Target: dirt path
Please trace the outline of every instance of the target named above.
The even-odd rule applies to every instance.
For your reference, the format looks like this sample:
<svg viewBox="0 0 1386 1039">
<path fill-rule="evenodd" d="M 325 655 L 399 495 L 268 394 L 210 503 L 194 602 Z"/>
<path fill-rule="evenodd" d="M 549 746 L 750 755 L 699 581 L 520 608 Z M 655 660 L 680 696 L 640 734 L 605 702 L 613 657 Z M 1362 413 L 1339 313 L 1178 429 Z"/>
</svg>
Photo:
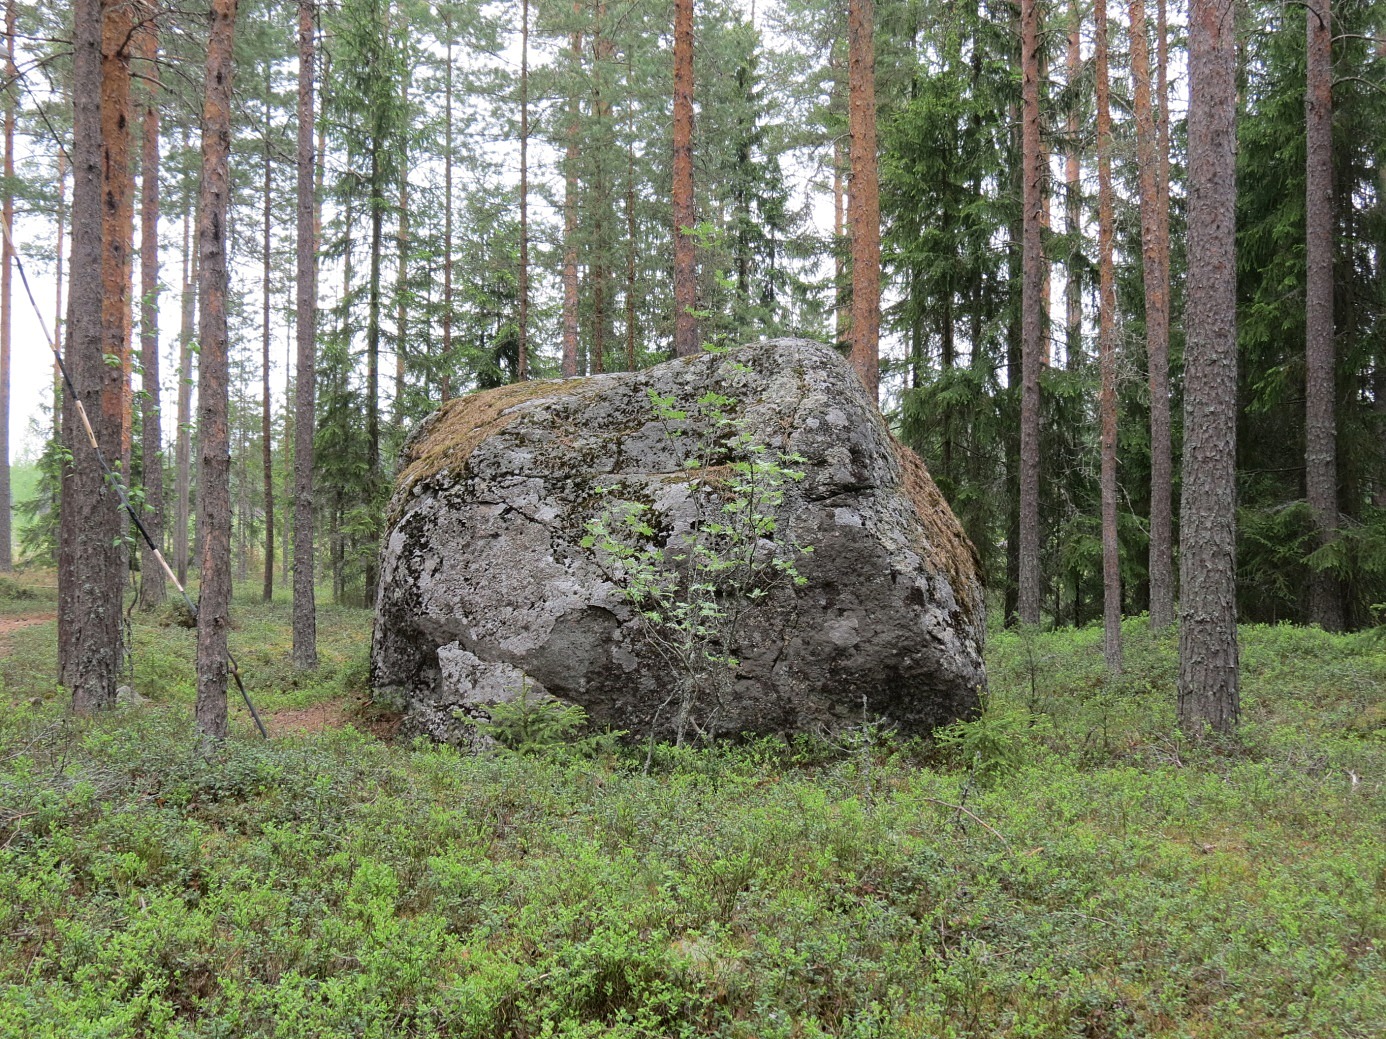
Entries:
<svg viewBox="0 0 1386 1039">
<path fill-rule="evenodd" d="M 395 736 L 399 726 L 398 717 L 384 716 L 373 720 L 363 717 L 360 702 L 349 698 L 321 702 L 305 708 L 287 709 L 271 712 L 265 718 L 267 728 L 271 736 L 307 733 L 319 733 L 351 725 L 384 740 Z"/>
<path fill-rule="evenodd" d="M 9 636 L 16 631 L 51 621 L 56 619 L 56 613 L 47 613 L 16 617 L 0 617 L 0 658 L 8 657 L 11 651 L 11 646 Z"/>
</svg>

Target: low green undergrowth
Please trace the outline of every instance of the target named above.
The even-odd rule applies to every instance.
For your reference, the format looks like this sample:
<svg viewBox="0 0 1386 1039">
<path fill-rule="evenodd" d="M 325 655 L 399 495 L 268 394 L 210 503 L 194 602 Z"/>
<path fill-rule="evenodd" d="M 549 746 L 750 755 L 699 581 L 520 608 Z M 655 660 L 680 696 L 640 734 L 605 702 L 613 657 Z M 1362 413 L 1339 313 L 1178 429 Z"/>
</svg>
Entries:
<svg viewBox="0 0 1386 1039">
<path fill-rule="evenodd" d="M 993 639 L 989 712 L 926 746 L 866 728 L 833 744 L 762 739 L 736 747 L 660 748 L 646 775 L 643 754 L 603 746 L 466 756 L 444 747 L 386 744 L 351 729 L 259 742 L 243 727 L 215 761 L 194 756 L 188 717 L 190 632 L 136 623 L 136 684 L 155 704 L 83 723 L 66 717 L 56 694 L 34 685 L 49 653 L 41 626 L 14 634 L 0 739 L 0 1036 L 1087 1036 L 1376 1036 L 1386 1031 L 1383 943 L 1386 939 L 1386 654 L 1379 639 L 1276 627 L 1244 630 L 1245 733 L 1237 745 L 1192 746 L 1174 734 L 1174 641 L 1128 624 L 1126 675 L 1104 679 L 1097 630 Z M 311 680 L 288 669 L 285 606 L 237 608 L 242 665 L 266 710 L 311 705 L 358 681 L 368 614 L 325 611 L 326 675 Z"/>
</svg>

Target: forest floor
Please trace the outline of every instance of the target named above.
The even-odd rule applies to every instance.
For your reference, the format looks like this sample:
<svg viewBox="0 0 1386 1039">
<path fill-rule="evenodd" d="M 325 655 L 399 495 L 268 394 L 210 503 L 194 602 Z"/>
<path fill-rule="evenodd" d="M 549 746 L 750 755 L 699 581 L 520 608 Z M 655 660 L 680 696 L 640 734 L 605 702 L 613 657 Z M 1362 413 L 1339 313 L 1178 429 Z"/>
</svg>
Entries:
<svg viewBox="0 0 1386 1039">
<path fill-rule="evenodd" d="M 322 667 L 309 677 L 290 668 L 288 599 L 261 606 L 249 585 L 233 615 L 232 647 L 274 738 L 264 743 L 233 700 L 234 738 L 214 761 L 194 754 L 191 730 L 193 632 L 171 610 L 133 617 L 134 688 L 150 703 L 87 722 L 70 719 L 55 681 L 52 577 L 37 574 L 0 584 L 0 1036 L 1014 1036 L 1382 1036 L 1386 1022 L 1386 639 L 1283 627 L 1243 629 L 1243 734 L 1234 745 L 1190 745 L 1174 729 L 1175 639 L 1127 624 L 1125 675 L 1104 678 L 1098 629 L 992 637 L 988 712 L 926 744 L 867 729 L 838 740 L 658 751 L 647 774 L 642 755 L 598 742 L 478 755 L 391 739 L 390 718 L 372 713 L 366 693 L 369 612 L 325 606 L 319 615 Z"/>
</svg>

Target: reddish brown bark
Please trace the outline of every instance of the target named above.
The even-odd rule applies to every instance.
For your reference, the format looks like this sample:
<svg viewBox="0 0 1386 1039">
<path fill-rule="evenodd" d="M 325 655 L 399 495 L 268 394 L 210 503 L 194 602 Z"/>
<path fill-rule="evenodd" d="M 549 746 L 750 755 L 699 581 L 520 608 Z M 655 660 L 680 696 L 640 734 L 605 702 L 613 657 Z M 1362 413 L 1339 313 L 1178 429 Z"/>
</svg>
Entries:
<svg viewBox="0 0 1386 1039">
<path fill-rule="evenodd" d="M 1121 627 L 1121 590 L 1118 533 L 1117 483 L 1116 312 L 1115 277 L 1113 263 L 1114 201 L 1111 164 L 1112 130 L 1109 98 L 1108 23 L 1105 0 L 1101 0 L 1094 6 L 1096 38 L 1095 57 L 1099 199 L 1099 350 L 1101 385 L 1099 406 L 1101 433 L 1101 532 L 1104 588 L 1104 658 L 1109 673 L 1120 673 L 1122 666 Z"/>
<path fill-rule="evenodd" d="M 1184 442 L 1180 543 L 1180 662 L 1178 716 L 1183 732 L 1197 738 L 1207 729 L 1224 735 L 1233 731 L 1240 716 L 1235 588 L 1235 470 L 1237 366 L 1235 313 L 1235 236 L 1236 48 L 1233 0 L 1191 0 L 1189 23 L 1190 104 L 1188 118 L 1188 251 L 1191 272 L 1185 317 Z"/>
<path fill-rule="evenodd" d="M 1043 262 L 1041 232 L 1042 182 L 1038 69 L 1038 0 L 1021 0 L 1022 126 L 1021 130 L 1022 160 L 1021 395 L 1020 437 L 1019 582 L 1017 610 L 1022 624 L 1038 625 L 1041 601 L 1039 517 L 1040 425 L 1039 377 L 1042 358 L 1042 304 Z"/>
<path fill-rule="evenodd" d="M 162 548 L 164 531 L 163 464 L 159 362 L 159 246 L 158 229 L 160 214 L 159 167 L 160 134 L 157 24 L 150 19 L 137 35 L 136 44 L 146 84 L 143 94 L 141 156 L 141 318 L 142 424 L 141 455 L 144 496 L 141 519 L 151 539 Z M 164 602 L 167 593 L 164 572 L 147 543 L 141 542 L 140 604 L 147 609 Z"/>
<path fill-rule="evenodd" d="M 1306 494 L 1321 546 L 1335 539 L 1338 522 L 1335 409 L 1334 268 L 1331 9 L 1330 0 L 1307 0 L 1306 167 Z M 1343 619 L 1340 583 L 1329 570 L 1311 571 L 1309 594 L 1309 620 L 1330 631 L 1342 630 Z"/>
<path fill-rule="evenodd" d="M 315 610 L 314 508 L 313 488 L 317 303 L 317 244 L 319 231 L 314 162 L 314 5 L 313 0 L 298 0 L 298 58 L 296 166 L 296 346 L 294 424 L 295 429 L 293 619 L 293 663 L 302 670 L 317 666 Z"/>
<path fill-rule="evenodd" d="M 693 0 L 674 0 L 673 156 L 673 174 L 672 193 L 674 236 L 673 281 L 675 318 L 674 323 L 674 349 L 676 357 L 696 354 L 700 348 L 696 314 L 696 244 L 691 232 L 696 224 L 693 188 L 693 98 L 694 94 L 693 41 Z"/>
<path fill-rule="evenodd" d="M 212 0 L 204 82 L 202 154 L 198 247 L 201 261 L 199 330 L 200 344 L 198 423 L 200 457 L 197 510 L 201 578 L 196 660 L 197 684 L 195 714 L 198 731 L 207 739 L 222 740 L 227 734 L 227 701 L 229 610 L 231 591 L 230 543 L 231 525 L 228 420 L 229 406 L 226 223 L 230 192 L 229 168 L 234 26 L 238 0 Z"/>
<path fill-rule="evenodd" d="M 880 253 L 880 232 L 875 93 L 874 0 L 850 0 L 848 10 L 850 167 L 851 177 L 848 211 L 852 248 L 852 290 L 849 356 L 853 366 L 873 401 L 879 397 Z"/>
</svg>

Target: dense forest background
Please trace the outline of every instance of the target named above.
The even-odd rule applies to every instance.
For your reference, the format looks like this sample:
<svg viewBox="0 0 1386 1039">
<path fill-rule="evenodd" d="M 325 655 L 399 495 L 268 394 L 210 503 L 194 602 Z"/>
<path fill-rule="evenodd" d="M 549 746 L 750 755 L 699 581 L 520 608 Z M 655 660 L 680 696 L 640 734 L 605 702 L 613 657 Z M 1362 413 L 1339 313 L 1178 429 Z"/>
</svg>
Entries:
<svg viewBox="0 0 1386 1039">
<path fill-rule="evenodd" d="M 352 0 L 318 5 L 242 0 L 236 22 L 229 198 L 232 549 L 237 573 L 287 582 L 293 547 L 296 92 L 300 7 L 313 13 L 319 105 L 314 125 L 318 244 L 314 496 L 319 568 L 339 603 L 368 603 L 393 461 L 406 434 L 444 399 L 513 380 L 643 367 L 671 355 L 675 336 L 672 0 L 482 3 Z M 1237 353 L 1238 614 L 1245 621 L 1314 620 L 1310 591 L 1330 574 L 1344 626 L 1376 624 L 1386 593 L 1386 32 L 1380 4 L 1338 0 L 1331 15 L 1331 390 L 1337 497 L 1330 537 L 1321 536 L 1306 486 L 1306 209 L 1308 50 L 1303 6 L 1252 0 L 1238 8 Z M 1078 1 L 1038 7 L 1039 126 L 1044 168 L 1039 560 L 1045 617 L 1057 625 L 1083 625 L 1103 615 L 1098 339 L 1103 317 L 1112 328 L 1121 604 L 1127 615 L 1149 610 L 1153 447 L 1142 177 L 1169 206 L 1169 388 L 1177 545 L 1182 419 L 1182 300 L 1200 265 L 1184 251 L 1186 61 L 1183 11 L 1134 1 L 1101 13 Z M 882 407 L 900 436 L 919 451 L 972 537 L 1003 616 L 1015 617 L 1019 559 L 1022 170 L 1021 23 L 1014 4 L 879 1 L 873 18 L 882 248 Z M 789 334 L 846 343 L 851 319 L 847 5 L 818 0 L 742 4 L 701 0 L 695 5 L 693 169 L 698 333 L 707 344 Z M 197 481 L 197 204 L 207 13 L 199 4 L 135 5 L 129 48 L 134 120 L 130 164 L 142 225 L 158 227 L 135 263 L 156 251 L 157 291 L 135 285 L 129 331 L 154 333 L 157 378 L 141 389 L 141 355 L 125 356 L 133 444 L 154 421 L 156 453 L 128 452 L 132 482 L 161 513 L 170 558 L 181 577 L 196 560 L 190 505 Z M 56 276 L 57 298 L 39 302 L 61 329 L 72 109 L 71 14 L 66 5 L 8 3 L 14 57 L 6 103 L 17 123 L 12 193 L 23 258 Z M 49 443 L 38 488 L 24 500 L 23 556 L 43 562 L 56 550 L 58 447 Z M 1099 107 L 1109 113 L 1110 222 L 1099 212 Z M 1112 303 L 1101 304 L 1100 236 L 1110 223 Z M 1162 155 L 1141 151 L 1142 79 Z M 1107 53 L 1097 63 L 1098 13 Z"/>
</svg>

